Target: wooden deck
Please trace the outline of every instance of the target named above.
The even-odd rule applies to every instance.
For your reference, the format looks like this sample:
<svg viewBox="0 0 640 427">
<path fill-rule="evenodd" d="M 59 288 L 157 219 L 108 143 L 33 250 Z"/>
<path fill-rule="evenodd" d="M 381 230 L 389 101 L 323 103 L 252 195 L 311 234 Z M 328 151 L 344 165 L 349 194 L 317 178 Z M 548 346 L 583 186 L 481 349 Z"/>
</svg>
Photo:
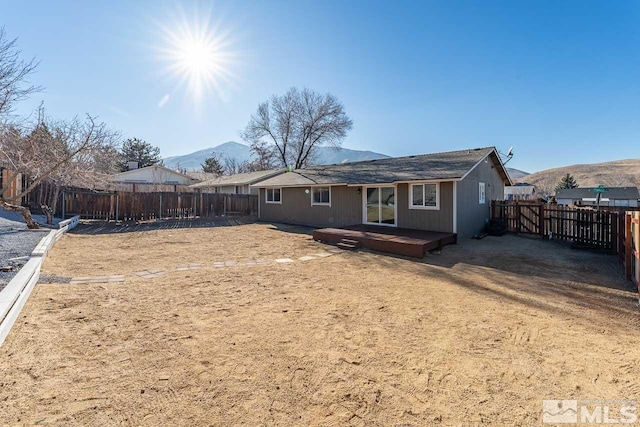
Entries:
<svg viewBox="0 0 640 427">
<path fill-rule="evenodd" d="M 313 232 L 313 238 L 318 241 L 336 244 L 345 239 L 356 241 L 364 248 L 382 252 L 421 258 L 429 251 L 441 248 L 448 244 L 455 244 L 458 236 L 454 233 L 446 233 L 378 226 L 360 225 L 355 225 L 341 228 L 330 228 L 318 229 Z"/>
</svg>

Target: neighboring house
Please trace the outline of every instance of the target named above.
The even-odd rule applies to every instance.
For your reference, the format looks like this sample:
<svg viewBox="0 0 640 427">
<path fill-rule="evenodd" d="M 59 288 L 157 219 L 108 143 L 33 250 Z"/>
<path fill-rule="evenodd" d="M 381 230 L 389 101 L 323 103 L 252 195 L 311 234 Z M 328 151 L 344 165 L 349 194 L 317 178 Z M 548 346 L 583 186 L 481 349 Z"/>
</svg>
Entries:
<svg viewBox="0 0 640 427">
<path fill-rule="evenodd" d="M 505 200 L 525 201 L 536 200 L 535 186 L 527 183 L 517 183 L 512 186 L 505 186 L 504 199 Z"/>
<path fill-rule="evenodd" d="M 601 193 L 600 206 L 638 207 L 638 201 L 640 197 L 638 188 L 634 187 L 609 187 L 607 192 Z M 596 206 L 598 193 L 594 191 L 594 188 L 575 188 L 573 189 L 562 189 L 557 191 L 555 196 L 557 204 L 566 205 L 591 206 Z"/>
<path fill-rule="evenodd" d="M 134 169 L 113 175 L 112 181 L 121 183 L 144 184 L 157 184 L 180 185 L 190 185 L 197 182 L 198 180 L 192 177 L 159 165 L 154 165 L 146 167 Z"/>
<path fill-rule="evenodd" d="M 258 189 L 250 186 L 284 173 L 284 169 L 280 170 L 270 170 L 230 175 L 221 175 L 205 181 L 194 184 L 190 187 L 216 193 L 235 194 L 258 194 Z"/>
<path fill-rule="evenodd" d="M 259 220 L 308 225 L 318 227 L 364 224 L 454 233 L 463 238 L 469 237 L 481 230 L 490 217 L 490 200 L 502 200 L 504 196 L 504 186 L 513 184 L 496 149 L 489 147 L 476 149 L 313 167 L 285 173 L 258 183 L 254 187 L 259 188 Z"/>
</svg>

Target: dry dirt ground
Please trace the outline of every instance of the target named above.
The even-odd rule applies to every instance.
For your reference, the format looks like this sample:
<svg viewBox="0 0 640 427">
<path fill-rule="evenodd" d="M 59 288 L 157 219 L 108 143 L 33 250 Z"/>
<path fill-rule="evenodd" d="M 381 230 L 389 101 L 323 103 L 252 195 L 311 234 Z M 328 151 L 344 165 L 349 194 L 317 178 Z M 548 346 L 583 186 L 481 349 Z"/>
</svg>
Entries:
<svg viewBox="0 0 640 427">
<path fill-rule="evenodd" d="M 327 249 L 300 229 L 261 224 L 222 228 L 170 230 L 98 235 L 67 235 L 56 245 L 44 267 L 44 274 L 55 276 L 125 274 L 125 283 L 91 284 L 38 284 L 0 352 L 0 424 L 85 425 L 336 425 L 541 425 L 541 399 L 638 398 L 640 391 L 640 340 L 637 292 L 629 291 L 614 257 L 575 251 L 553 243 L 511 236 L 464 242 L 418 261 L 366 252 L 349 252 L 304 262 L 296 258 Z M 213 269 L 207 266 L 216 261 L 293 257 L 295 263 Z M 166 268 L 169 274 L 149 280 L 132 275 L 132 271 Z M 200 271 L 175 271 L 183 263 L 204 263 Z"/>
</svg>

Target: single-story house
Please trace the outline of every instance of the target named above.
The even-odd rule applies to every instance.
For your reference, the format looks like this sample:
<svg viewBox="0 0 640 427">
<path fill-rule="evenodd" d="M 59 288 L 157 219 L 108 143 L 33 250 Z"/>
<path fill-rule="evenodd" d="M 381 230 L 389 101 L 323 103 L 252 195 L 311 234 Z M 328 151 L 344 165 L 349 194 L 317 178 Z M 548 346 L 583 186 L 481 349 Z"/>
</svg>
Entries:
<svg viewBox="0 0 640 427">
<path fill-rule="evenodd" d="M 232 175 L 222 175 L 191 185 L 191 187 L 216 193 L 233 194 L 258 194 L 258 188 L 250 186 L 281 174 L 285 172 L 284 168 L 279 170 L 270 170 L 236 174 Z"/>
<path fill-rule="evenodd" d="M 197 182 L 198 180 L 190 176 L 168 168 L 158 165 L 154 165 L 146 167 L 131 169 L 127 171 L 116 174 L 112 176 L 112 181 L 122 183 L 145 184 L 157 184 L 180 185 L 190 185 Z"/>
<path fill-rule="evenodd" d="M 513 185 L 505 187 L 504 200 L 528 201 L 537 199 L 536 198 L 535 186 L 527 183 L 517 183 Z"/>
<path fill-rule="evenodd" d="M 495 147 L 487 147 L 449 152 L 312 167 L 284 173 L 254 185 L 259 191 L 259 209 L 258 216 L 260 220 L 323 227 L 337 227 L 362 224 L 454 233 L 461 238 L 467 238 L 481 230 L 490 217 L 490 200 L 502 200 L 504 196 L 504 186 L 513 184 Z"/>
<path fill-rule="evenodd" d="M 600 206 L 638 207 L 638 201 L 640 197 L 638 188 L 634 187 L 608 187 L 606 192 L 601 193 L 600 202 Z M 593 190 L 596 188 L 588 188 L 561 189 L 556 192 L 556 202 L 562 205 L 597 206 L 597 197 L 599 193 Z"/>
</svg>

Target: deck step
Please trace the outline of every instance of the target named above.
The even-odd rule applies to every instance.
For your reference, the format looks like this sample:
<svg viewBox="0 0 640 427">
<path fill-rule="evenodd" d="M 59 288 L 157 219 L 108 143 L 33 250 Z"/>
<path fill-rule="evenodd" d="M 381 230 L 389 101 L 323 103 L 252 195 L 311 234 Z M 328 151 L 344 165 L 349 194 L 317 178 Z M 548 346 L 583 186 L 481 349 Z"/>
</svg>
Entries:
<svg viewBox="0 0 640 427">
<path fill-rule="evenodd" d="M 337 247 L 344 250 L 354 250 L 358 249 L 358 246 L 351 244 L 349 244 L 340 242 L 336 244 Z"/>
<path fill-rule="evenodd" d="M 341 243 L 349 244 L 354 245 L 359 247 L 360 245 L 360 241 L 351 239 L 343 238 L 341 239 Z"/>
</svg>

